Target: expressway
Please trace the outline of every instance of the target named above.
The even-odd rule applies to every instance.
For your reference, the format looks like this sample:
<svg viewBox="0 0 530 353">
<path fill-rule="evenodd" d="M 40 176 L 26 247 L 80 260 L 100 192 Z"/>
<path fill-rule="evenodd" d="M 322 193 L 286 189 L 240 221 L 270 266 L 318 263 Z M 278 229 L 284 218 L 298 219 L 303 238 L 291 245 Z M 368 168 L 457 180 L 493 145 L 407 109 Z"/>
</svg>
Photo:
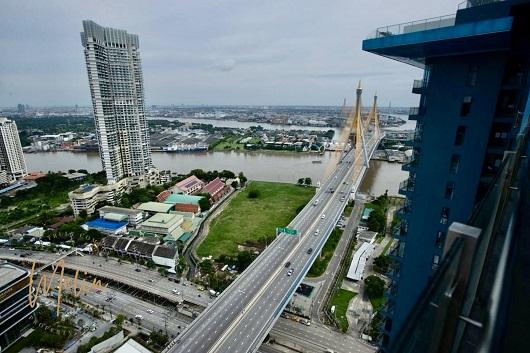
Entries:
<svg viewBox="0 0 530 353">
<path fill-rule="evenodd" d="M 298 236 L 280 234 L 262 254 L 209 306 L 183 332 L 180 336 L 170 343 L 164 352 L 179 353 L 192 353 L 221 352 L 232 353 L 255 352 L 272 327 L 319 253 L 343 211 L 351 191 L 356 188 L 363 176 L 365 167 L 360 170 L 355 170 L 354 166 L 359 159 L 363 158 L 361 153 L 356 155 L 353 149 L 344 154 L 336 168 L 327 180 L 321 186 L 311 201 L 295 218 L 289 226 L 299 232 Z M 380 141 L 374 138 L 369 143 L 369 157 Z"/>
</svg>

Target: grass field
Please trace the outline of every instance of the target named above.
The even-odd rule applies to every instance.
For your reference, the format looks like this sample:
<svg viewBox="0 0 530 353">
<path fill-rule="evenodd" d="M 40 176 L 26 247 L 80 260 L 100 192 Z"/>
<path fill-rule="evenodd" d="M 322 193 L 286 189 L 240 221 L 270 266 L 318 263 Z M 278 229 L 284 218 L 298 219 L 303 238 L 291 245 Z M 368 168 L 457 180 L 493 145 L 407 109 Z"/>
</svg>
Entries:
<svg viewBox="0 0 530 353">
<path fill-rule="evenodd" d="M 346 313 L 348 306 L 349 302 L 358 294 L 344 289 L 338 289 L 338 290 L 331 299 L 330 304 L 331 306 L 335 306 L 335 313 L 334 315 L 336 319 L 340 329 L 344 332 L 346 332 L 348 328 L 348 322 L 346 317 Z"/>
<path fill-rule="evenodd" d="M 335 228 L 330 235 L 323 248 L 321 257 L 317 257 L 315 261 L 307 273 L 307 277 L 318 277 L 324 274 L 328 264 L 332 257 L 342 234 L 342 230 Z"/>
<path fill-rule="evenodd" d="M 215 145 L 214 150 L 230 150 L 243 149 L 243 145 L 236 142 L 243 138 L 242 137 L 238 135 L 234 136 L 226 137 L 217 144 Z"/>
<path fill-rule="evenodd" d="M 272 241 L 274 237 L 276 227 L 285 226 L 295 217 L 297 210 L 302 208 L 311 198 L 314 194 L 314 188 L 304 187 L 291 184 L 253 181 L 233 199 L 229 203 L 220 215 L 211 222 L 208 235 L 198 247 L 197 252 L 198 256 L 206 256 L 211 255 L 216 258 L 223 254 L 234 257 L 238 252 L 237 245 L 254 245 Z M 256 198 L 249 198 L 249 191 L 257 191 L 260 195 Z"/>
</svg>

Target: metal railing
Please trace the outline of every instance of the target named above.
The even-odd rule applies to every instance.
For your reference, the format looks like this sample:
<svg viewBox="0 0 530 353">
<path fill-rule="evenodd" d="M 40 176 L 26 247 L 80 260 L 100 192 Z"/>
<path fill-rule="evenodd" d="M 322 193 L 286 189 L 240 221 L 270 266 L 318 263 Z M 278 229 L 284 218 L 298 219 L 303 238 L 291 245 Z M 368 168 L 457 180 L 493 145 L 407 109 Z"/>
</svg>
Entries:
<svg viewBox="0 0 530 353">
<path fill-rule="evenodd" d="M 413 89 L 420 89 L 427 88 L 429 83 L 422 79 L 415 79 L 413 82 Z"/>
<path fill-rule="evenodd" d="M 455 15 L 453 14 L 430 18 L 387 26 L 377 28 L 375 33 L 372 38 L 379 38 L 422 31 L 436 29 L 446 27 L 453 26 L 455 22 Z"/>
<path fill-rule="evenodd" d="M 506 0 L 468 0 L 461 2 L 458 6 L 458 10 L 469 8 L 477 6 L 480 6 L 497 2 L 501 2 Z"/>
<path fill-rule="evenodd" d="M 425 108 L 423 107 L 410 107 L 409 112 L 409 116 L 416 116 L 423 115 L 425 112 Z"/>
</svg>

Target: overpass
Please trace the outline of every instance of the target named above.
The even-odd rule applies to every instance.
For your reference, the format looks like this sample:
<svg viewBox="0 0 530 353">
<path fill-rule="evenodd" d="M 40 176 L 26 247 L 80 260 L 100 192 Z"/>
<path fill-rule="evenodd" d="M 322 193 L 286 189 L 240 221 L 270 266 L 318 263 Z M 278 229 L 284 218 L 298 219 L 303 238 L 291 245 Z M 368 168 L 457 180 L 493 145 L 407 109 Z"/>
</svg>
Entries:
<svg viewBox="0 0 530 353">
<path fill-rule="evenodd" d="M 170 342 L 163 353 L 232 353 L 255 352 L 276 321 L 319 254 L 345 208 L 348 200 L 357 190 L 368 167 L 370 158 L 382 139 L 377 114 L 375 96 L 373 107 L 367 117 L 361 117 L 361 99 L 362 89 L 358 83 L 356 108 L 351 111 L 348 123 L 353 136 L 348 138 L 348 146 L 344 148 L 337 166 L 325 182 L 321 185 L 312 199 L 287 227 L 296 230 L 297 235 L 289 235 L 293 232 L 281 233 L 243 273 L 217 298 L 174 340 Z"/>
</svg>

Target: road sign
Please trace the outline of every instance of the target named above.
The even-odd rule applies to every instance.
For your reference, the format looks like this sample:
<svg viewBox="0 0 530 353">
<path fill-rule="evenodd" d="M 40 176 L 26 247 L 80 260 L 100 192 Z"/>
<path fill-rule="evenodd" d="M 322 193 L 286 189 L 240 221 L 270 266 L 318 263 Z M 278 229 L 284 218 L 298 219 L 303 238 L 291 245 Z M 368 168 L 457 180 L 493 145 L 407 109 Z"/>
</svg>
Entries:
<svg viewBox="0 0 530 353">
<path fill-rule="evenodd" d="M 287 227 L 278 227 L 277 230 L 278 233 L 285 233 L 291 235 L 297 235 L 297 231 L 296 229 L 292 229 Z"/>
</svg>

